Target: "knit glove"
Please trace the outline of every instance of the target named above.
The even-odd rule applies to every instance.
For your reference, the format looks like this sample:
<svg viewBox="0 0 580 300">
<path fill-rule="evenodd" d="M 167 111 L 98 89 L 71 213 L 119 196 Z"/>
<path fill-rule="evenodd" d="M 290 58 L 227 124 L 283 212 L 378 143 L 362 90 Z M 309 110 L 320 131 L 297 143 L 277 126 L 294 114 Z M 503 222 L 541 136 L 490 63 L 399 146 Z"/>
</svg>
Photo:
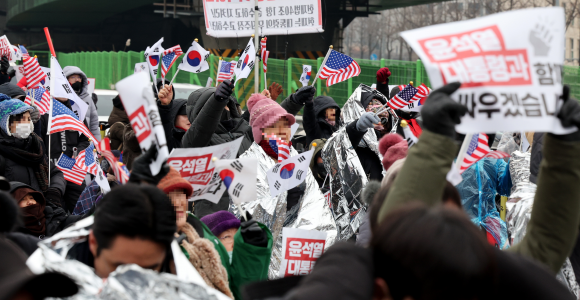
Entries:
<svg viewBox="0 0 580 300">
<path fill-rule="evenodd" d="M 460 119 L 467 111 L 467 107 L 454 101 L 450 97 L 462 84 L 458 82 L 454 82 L 446 85 L 431 93 L 428 98 L 423 107 L 421 113 L 423 120 L 423 124 L 426 129 L 432 132 L 440 134 L 453 138 L 455 134 L 455 125 L 460 124 Z"/>
<path fill-rule="evenodd" d="M 560 120 L 563 127 L 569 127 L 576 126 L 580 129 L 580 105 L 576 99 L 570 97 L 570 88 L 566 84 L 563 88 L 563 95 L 560 97 L 564 102 L 557 116 Z M 572 142 L 580 141 L 580 130 L 578 130 L 572 133 L 563 135 L 550 134 L 554 137 L 560 140 Z"/>
<path fill-rule="evenodd" d="M 388 78 L 391 76 L 391 72 L 390 71 L 387 67 L 382 67 L 384 68 L 379 69 L 376 74 L 377 82 L 379 83 L 388 82 Z"/>
<path fill-rule="evenodd" d="M 10 65 L 9 64 L 9 60 L 7 56 L 3 56 L 1 60 L 0 61 L 0 73 L 5 74 L 7 74 L 8 69 Z"/>
<path fill-rule="evenodd" d="M 52 187 L 49 187 L 44 193 L 46 200 L 58 206 L 63 207 L 62 202 L 61 204 L 62 199 L 62 195 L 60 191 L 56 188 Z"/>
<path fill-rule="evenodd" d="M 362 132 L 374 127 L 374 124 L 376 124 L 380 123 L 380 118 L 377 116 L 372 112 L 364 112 L 358 120 L 356 125 L 356 129 L 361 132 Z"/>
<path fill-rule="evenodd" d="M 260 227 L 257 221 L 253 219 L 250 213 L 246 212 L 246 221 L 242 220 L 240 228 L 242 237 L 246 243 L 256 246 L 261 247 L 267 247 L 268 243 L 267 233 Z"/>
<path fill-rule="evenodd" d="M 36 123 L 38 122 L 40 118 L 40 114 L 37 106 L 32 104 L 33 110 L 30 114 L 31 121 L 34 123 Z"/>
<path fill-rule="evenodd" d="M 275 82 L 273 82 L 268 89 L 270 93 L 270 96 L 272 100 L 276 101 L 279 95 L 283 93 L 283 89 L 281 85 Z"/>
<path fill-rule="evenodd" d="M 153 185 L 157 185 L 162 178 L 166 176 L 169 171 L 169 166 L 165 161 L 162 167 L 158 174 L 154 175 L 152 174 L 149 166 L 154 160 L 157 156 L 157 150 L 156 145 L 151 145 L 151 147 L 143 154 L 136 158 L 133 162 L 131 174 L 129 180 L 130 182 L 139 183 L 142 181 L 144 181 Z"/>
<path fill-rule="evenodd" d="M 312 86 L 304 86 L 299 89 L 293 94 L 291 100 L 300 105 L 303 105 L 307 103 L 312 103 L 316 90 L 316 88 Z"/>
<path fill-rule="evenodd" d="M 234 88 L 234 84 L 229 81 L 231 80 L 224 80 L 218 87 L 214 95 L 215 99 L 221 102 L 223 102 L 227 101 L 233 92 Z"/>
</svg>

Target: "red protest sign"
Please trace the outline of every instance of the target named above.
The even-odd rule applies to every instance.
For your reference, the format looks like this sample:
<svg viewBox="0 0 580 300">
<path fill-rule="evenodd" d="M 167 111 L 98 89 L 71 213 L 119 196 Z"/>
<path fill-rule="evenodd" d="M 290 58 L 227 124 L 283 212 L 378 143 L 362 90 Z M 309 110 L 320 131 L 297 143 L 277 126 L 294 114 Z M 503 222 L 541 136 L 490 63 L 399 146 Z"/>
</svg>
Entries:
<svg viewBox="0 0 580 300">
<path fill-rule="evenodd" d="M 205 185 L 210 181 L 214 172 L 214 167 L 210 168 L 210 161 L 212 157 L 212 154 L 206 154 L 208 155 L 185 157 L 170 157 L 168 160 L 168 164 L 175 169 L 180 173 L 182 177 L 192 184 Z"/>
<path fill-rule="evenodd" d="M 322 232 L 313 230 L 304 230 L 292 228 L 283 228 L 283 261 L 281 265 L 280 275 L 284 277 L 290 276 L 305 275 L 309 274 L 315 265 L 315 261 L 323 254 L 326 244 L 326 232 Z"/>
<path fill-rule="evenodd" d="M 135 133 L 137 139 L 140 144 L 144 140 L 149 137 L 152 132 L 148 116 L 147 115 L 144 106 L 141 106 L 132 113 L 129 117 L 131 125 Z"/>
</svg>

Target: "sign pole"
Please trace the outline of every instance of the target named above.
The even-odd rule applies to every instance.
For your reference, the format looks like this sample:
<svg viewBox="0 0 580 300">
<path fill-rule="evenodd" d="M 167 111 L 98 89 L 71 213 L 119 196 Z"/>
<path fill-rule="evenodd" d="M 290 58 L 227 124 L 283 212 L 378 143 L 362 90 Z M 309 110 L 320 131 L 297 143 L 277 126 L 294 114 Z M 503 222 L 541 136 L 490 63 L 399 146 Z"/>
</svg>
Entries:
<svg viewBox="0 0 580 300">
<path fill-rule="evenodd" d="M 254 16 L 255 20 L 255 26 L 254 24 L 255 30 L 254 37 L 255 49 L 260 49 L 259 47 L 260 43 L 259 34 L 259 12 L 258 1 L 260 0 L 255 0 Z M 259 93 L 259 71 L 255 63 L 254 68 L 254 93 Z"/>
<path fill-rule="evenodd" d="M 334 46 L 330 45 L 329 49 L 321 65 L 321 67 L 317 72 L 316 76 L 313 81 L 311 85 L 312 86 L 314 87 L 317 79 L 318 79 L 319 76 L 333 48 L 333 47 Z"/>
</svg>

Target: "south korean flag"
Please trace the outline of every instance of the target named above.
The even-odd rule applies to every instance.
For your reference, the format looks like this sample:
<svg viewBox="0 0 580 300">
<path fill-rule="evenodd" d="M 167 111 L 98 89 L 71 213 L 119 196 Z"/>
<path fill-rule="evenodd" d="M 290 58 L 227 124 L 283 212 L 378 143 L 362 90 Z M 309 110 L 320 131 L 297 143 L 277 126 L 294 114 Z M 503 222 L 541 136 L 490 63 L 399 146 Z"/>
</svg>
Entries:
<svg viewBox="0 0 580 300">
<path fill-rule="evenodd" d="M 239 79 L 247 78 L 254 67 L 256 56 L 256 51 L 252 39 L 250 39 L 248 44 L 241 55 L 234 70 L 236 78 L 236 84 Z"/>
<path fill-rule="evenodd" d="M 271 169 L 267 171 L 267 177 L 270 190 L 271 196 L 275 197 L 281 193 L 297 186 L 303 182 L 308 174 L 310 162 L 314 153 L 314 149 L 289 158 L 275 165 Z"/>
<path fill-rule="evenodd" d="M 227 189 L 232 201 L 236 204 L 253 201 L 257 199 L 257 190 L 256 181 L 258 164 L 258 160 L 254 158 L 239 158 L 241 159 L 229 160 L 223 159 L 214 161 L 215 172 L 219 175 Z"/>
</svg>

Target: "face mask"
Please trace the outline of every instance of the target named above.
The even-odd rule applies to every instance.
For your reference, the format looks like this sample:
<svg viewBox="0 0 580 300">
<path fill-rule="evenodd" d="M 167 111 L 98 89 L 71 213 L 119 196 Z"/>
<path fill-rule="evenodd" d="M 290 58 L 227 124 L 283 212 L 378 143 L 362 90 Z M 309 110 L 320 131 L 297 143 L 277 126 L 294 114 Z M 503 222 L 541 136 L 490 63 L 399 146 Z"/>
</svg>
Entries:
<svg viewBox="0 0 580 300">
<path fill-rule="evenodd" d="M 28 138 L 31 133 L 33 129 L 33 127 L 32 123 L 18 123 L 17 125 L 16 123 L 15 133 L 14 131 L 13 136 L 20 139 L 24 139 Z"/>
<path fill-rule="evenodd" d="M 73 89 L 77 94 L 80 93 L 82 85 L 82 82 L 76 82 L 71 85 L 71 86 Z"/>
<path fill-rule="evenodd" d="M 326 119 L 327 123 L 331 125 L 331 126 L 335 126 L 336 125 L 336 121 L 334 120 L 330 121 L 332 120 Z"/>
<path fill-rule="evenodd" d="M 318 175 L 319 173 L 320 178 L 326 178 L 327 174 L 327 172 L 325 168 L 323 163 L 317 163 Z"/>
<path fill-rule="evenodd" d="M 227 251 L 227 252 L 229 256 L 229 262 L 231 265 L 233 255 L 233 251 Z"/>
</svg>

